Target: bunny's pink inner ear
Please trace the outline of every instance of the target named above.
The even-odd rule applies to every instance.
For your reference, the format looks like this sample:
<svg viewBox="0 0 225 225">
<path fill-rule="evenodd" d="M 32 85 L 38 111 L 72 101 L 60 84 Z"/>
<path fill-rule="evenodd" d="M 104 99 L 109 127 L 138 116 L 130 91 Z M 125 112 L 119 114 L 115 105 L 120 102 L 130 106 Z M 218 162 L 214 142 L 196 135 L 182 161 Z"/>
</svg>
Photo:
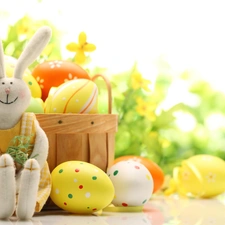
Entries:
<svg viewBox="0 0 225 225">
<path fill-rule="evenodd" d="M 5 77 L 5 73 L 4 60 L 4 54 L 3 49 L 2 42 L 0 39 L 0 78 L 4 78 Z"/>
</svg>

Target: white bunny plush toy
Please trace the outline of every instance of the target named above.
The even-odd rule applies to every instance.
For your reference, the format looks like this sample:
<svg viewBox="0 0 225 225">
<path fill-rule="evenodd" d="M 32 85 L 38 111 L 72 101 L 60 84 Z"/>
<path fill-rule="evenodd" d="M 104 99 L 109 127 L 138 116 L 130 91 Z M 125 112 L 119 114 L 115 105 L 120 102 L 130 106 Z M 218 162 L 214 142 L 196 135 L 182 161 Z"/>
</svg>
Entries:
<svg viewBox="0 0 225 225">
<path fill-rule="evenodd" d="M 16 215 L 19 220 L 27 220 L 32 218 L 35 212 L 39 212 L 42 208 L 49 196 L 51 189 L 51 182 L 50 173 L 47 162 L 48 150 L 48 140 L 46 135 L 39 125 L 34 113 L 24 113 L 30 104 L 31 94 L 27 84 L 22 79 L 24 71 L 40 54 L 48 42 L 51 36 L 51 29 L 46 26 L 39 28 L 25 48 L 18 60 L 15 68 L 13 77 L 10 78 L 5 75 L 3 46 L 0 40 L 0 219 L 9 219 L 12 215 Z M 20 157 L 24 159 L 24 164 L 19 161 Z"/>
</svg>

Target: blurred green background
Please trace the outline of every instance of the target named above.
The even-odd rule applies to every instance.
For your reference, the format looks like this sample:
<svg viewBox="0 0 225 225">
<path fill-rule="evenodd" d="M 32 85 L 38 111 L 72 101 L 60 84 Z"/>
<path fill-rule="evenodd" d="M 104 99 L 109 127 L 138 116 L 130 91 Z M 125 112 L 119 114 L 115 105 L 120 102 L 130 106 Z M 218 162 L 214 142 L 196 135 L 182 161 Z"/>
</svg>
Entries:
<svg viewBox="0 0 225 225">
<path fill-rule="evenodd" d="M 115 156 L 118 157 L 124 155 L 140 155 L 148 158 L 154 161 L 162 167 L 165 173 L 171 173 L 173 168 L 181 163 L 181 161 L 193 155 L 202 153 L 215 155 L 225 159 L 225 94 L 220 88 L 216 88 L 212 83 L 191 66 L 190 67 L 184 66 L 177 71 L 164 54 L 153 55 L 154 72 L 142 70 L 142 60 L 135 60 L 127 66 L 115 71 L 111 70 L 105 65 L 94 59 L 95 51 L 87 56 L 87 60 L 85 64 L 81 65 L 84 69 L 88 70 L 91 76 L 99 73 L 107 75 L 111 81 L 113 96 L 113 113 L 117 113 L 119 117 L 118 132 L 116 133 Z M 65 56 L 66 48 L 62 41 L 65 34 L 60 27 L 55 24 L 49 19 L 40 19 L 34 18 L 28 14 L 19 15 L 17 19 L 6 26 L 6 29 L 2 37 L 5 54 L 10 55 L 17 58 L 37 28 L 43 25 L 48 25 L 52 27 L 53 35 L 44 53 L 30 68 L 32 70 L 36 65 L 44 60 L 59 59 L 74 60 L 72 55 Z M 99 87 L 99 113 L 107 113 L 107 92 L 106 87 L 103 81 L 99 80 L 97 83 Z M 1 12 L 1 19 L 10 18 L 10 13 L 6 10 Z M 96 36 L 90 36 L 90 42 L 96 43 L 98 53 L 98 42 Z M 123 61 L 120 57 L 120 52 L 124 52 L 122 48 L 118 48 L 118 58 Z M 47 1 L 34 1 L 40 5 Z M 82 27 L 82 17 L 79 23 L 79 27 Z M 66 43 L 72 42 L 68 38 Z M 107 43 L 112 47 L 114 43 Z M 125 54 L 130 55 L 127 50 Z M 74 35 L 78 36 L 76 31 Z M 99 41 L 101 43 L 101 35 Z"/>
</svg>

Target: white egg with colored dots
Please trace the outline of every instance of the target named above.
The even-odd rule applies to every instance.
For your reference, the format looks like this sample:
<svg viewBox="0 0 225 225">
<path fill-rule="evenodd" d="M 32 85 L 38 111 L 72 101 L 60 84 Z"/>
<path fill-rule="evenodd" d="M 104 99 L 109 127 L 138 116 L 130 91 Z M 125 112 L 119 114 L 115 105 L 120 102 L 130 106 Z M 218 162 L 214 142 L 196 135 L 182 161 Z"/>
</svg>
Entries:
<svg viewBox="0 0 225 225">
<path fill-rule="evenodd" d="M 52 201 L 60 208 L 69 212 L 80 214 L 91 214 L 104 208 L 111 204 L 113 198 L 115 193 L 113 184 L 106 173 L 95 165 L 86 162 L 80 161 L 67 161 L 59 165 L 53 170 L 51 174 L 52 180 L 52 188 L 50 196 Z"/>
<path fill-rule="evenodd" d="M 114 198 L 112 202 L 114 206 L 125 207 L 144 206 L 148 202 L 152 195 L 154 185 L 152 177 L 148 169 L 141 163 L 130 160 L 126 161 L 121 161 L 115 164 L 108 169 L 107 173 L 113 184 L 115 189 L 115 194 Z"/>
</svg>

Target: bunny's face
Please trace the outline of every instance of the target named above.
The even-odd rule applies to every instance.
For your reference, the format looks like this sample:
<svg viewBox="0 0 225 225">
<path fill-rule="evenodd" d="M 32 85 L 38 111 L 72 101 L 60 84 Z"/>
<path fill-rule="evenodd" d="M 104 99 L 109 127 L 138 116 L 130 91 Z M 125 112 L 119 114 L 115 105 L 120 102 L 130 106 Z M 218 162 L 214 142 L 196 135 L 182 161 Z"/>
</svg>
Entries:
<svg viewBox="0 0 225 225">
<path fill-rule="evenodd" d="M 30 91 L 26 84 L 23 80 L 15 78 L 3 78 L 1 79 L 0 80 L 0 112 L 11 110 L 11 109 L 22 112 L 26 110 L 29 105 L 31 96 Z"/>
<path fill-rule="evenodd" d="M 30 90 L 28 86 L 22 79 L 24 72 L 28 67 L 40 54 L 44 48 L 47 44 L 51 36 L 51 28 L 44 26 L 43 27 L 38 29 L 38 30 L 31 39 L 20 56 L 15 67 L 13 77 L 8 79 L 5 73 L 4 63 L 5 65 L 3 48 L 0 40 L 0 129 L 8 129 L 13 127 L 20 119 L 25 110 L 27 109 L 30 103 L 31 95 Z"/>
</svg>

